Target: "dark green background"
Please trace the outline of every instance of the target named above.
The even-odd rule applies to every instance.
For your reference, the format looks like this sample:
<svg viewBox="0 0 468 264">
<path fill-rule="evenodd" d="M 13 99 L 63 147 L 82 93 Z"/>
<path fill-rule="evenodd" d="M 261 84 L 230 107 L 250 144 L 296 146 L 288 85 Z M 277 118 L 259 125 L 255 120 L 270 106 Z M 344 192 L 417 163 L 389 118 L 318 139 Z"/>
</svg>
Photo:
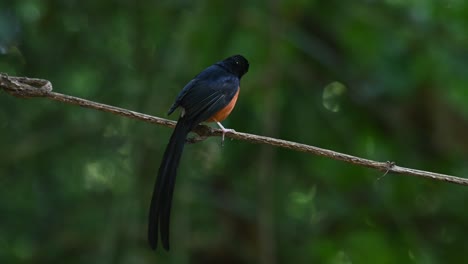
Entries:
<svg viewBox="0 0 468 264">
<path fill-rule="evenodd" d="M 134 1 L 22 0 L 0 3 L 0 71 L 13 75 L 43 78 L 52 81 L 55 91 L 162 117 L 180 90 L 195 74 L 213 63 L 233 54 L 241 53 L 248 58 L 251 66 L 244 78 L 238 104 L 224 125 L 239 131 L 291 140 L 380 161 L 395 161 L 398 165 L 467 177 L 468 170 L 468 2 L 460 0 L 312 1 Z M 45 99 L 21 99 L 0 91 L 0 263 L 331 263 L 462 263 L 467 260 L 468 232 L 467 187 L 402 175 L 389 175 L 377 180 L 384 173 L 325 158 L 241 141 L 228 140 L 222 148 L 218 136 L 186 148 L 179 170 L 172 213 L 171 253 L 150 251 L 146 241 L 147 213 L 156 172 L 172 129 Z M 330 85 L 336 81 L 347 87 L 344 93 L 337 93 Z M 331 94 L 332 101 L 324 100 L 324 94 Z"/>
</svg>

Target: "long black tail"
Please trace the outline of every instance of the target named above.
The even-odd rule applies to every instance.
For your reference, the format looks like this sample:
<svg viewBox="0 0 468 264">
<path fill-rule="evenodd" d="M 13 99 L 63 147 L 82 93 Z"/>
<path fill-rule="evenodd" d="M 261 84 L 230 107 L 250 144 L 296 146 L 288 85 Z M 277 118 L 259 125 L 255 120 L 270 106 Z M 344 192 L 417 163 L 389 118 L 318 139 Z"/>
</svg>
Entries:
<svg viewBox="0 0 468 264">
<path fill-rule="evenodd" d="M 148 233 L 148 240 L 152 249 L 156 249 L 158 240 L 158 228 L 161 233 L 161 240 L 163 247 L 167 250 L 169 250 L 169 228 L 172 199 L 178 165 L 184 148 L 186 137 L 193 127 L 191 123 L 181 117 L 178 122 L 167 146 L 159 169 L 158 175 L 154 189 L 150 207 Z"/>
</svg>

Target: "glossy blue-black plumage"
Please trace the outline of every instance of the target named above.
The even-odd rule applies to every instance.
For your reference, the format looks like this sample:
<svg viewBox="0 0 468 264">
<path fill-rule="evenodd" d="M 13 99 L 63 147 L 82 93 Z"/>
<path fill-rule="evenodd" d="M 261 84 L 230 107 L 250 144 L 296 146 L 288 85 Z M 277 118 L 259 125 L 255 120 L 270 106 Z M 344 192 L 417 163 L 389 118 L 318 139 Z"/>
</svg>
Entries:
<svg viewBox="0 0 468 264">
<path fill-rule="evenodd" d="M 238 91 L 240 83 L 240 78 L 248 71 L 249 65 L 247 60 L 242 55 L 236 55 L 230 57 L 207 68 L 200 73 L 184 87 L 167 113 L 170 114 L 178 107 L 184 108 L 167 146 L 159 169 L 150 207 L 148 234 L 148 239 L 151 247 L 156 250 L 159 231 L 161 232 L 161 240 L 164 248 L 169 251 L 169 233 L 170 213 L 177 169 L 183 150 L 186 138 L 189 132 L 198 124 L 209 119 L 229 104 Z"/>
</svg>

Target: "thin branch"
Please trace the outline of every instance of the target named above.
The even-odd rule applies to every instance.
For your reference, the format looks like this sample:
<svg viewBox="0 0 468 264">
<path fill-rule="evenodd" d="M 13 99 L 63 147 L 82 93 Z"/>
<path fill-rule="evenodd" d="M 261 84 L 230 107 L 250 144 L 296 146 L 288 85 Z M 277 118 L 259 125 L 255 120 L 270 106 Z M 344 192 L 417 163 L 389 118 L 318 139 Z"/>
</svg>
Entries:
<svg viewBox="0 0 468 264">
<path fill-rule="evenodd" d="M 334 159 L 357 165 L 375 169 L 387 173 L 403 174 L 468 186 L 468 179 L 442 174 L 397 166 L 394 162 L 388 161 L 384 162 L 380 162 L 358 157 L 312 146 L 294 142 L 251 134 L 239 132 L 230 132 L 225 135 L 231 138 L 245 141 L 257 144 L 264 144 L 302 152 L 309 153 Z M 0 88 L 13 95 L 19 97 L 44 97 L 61 102 L 78 105 L 84 107 L 99 110 L 126 117 L 173 128 L 177 122 L 161 118 L 152 116 L 121 108 L 103 104 L 63 94 L 52 92 L 52 86 L 50 82 L 46 80 L 23 77 L 12 77 L 0 72 Z M 203 125 L 199 125 L 193 131 L 199 135 L 199 138 L 189 139 L 189 142 L 197 142 L 211 136 L 221 136 L 223 131 Z"/>
</svg>

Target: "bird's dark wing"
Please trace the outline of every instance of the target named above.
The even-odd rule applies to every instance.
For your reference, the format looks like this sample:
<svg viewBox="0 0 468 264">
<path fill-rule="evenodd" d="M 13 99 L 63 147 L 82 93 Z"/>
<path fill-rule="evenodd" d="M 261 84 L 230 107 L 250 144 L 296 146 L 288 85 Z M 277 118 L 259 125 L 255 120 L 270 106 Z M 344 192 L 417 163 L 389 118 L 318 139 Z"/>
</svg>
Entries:
<svg viewBox="0 0 468 264">
<path fill-rule="evenodd" d="M 171 113 L 179 106 L 183 108 L 183 114 L 185 119 L 192 120 L 196 123 L 204 122 L 229 104 L 237 92 L 240 82 L 238 77 L 227 73 L 226 71 L 218 66 L 213 66 L 208 68 L 187 84 L 176 99 L 176 101 L 169 111 Z"/>
</svg>

